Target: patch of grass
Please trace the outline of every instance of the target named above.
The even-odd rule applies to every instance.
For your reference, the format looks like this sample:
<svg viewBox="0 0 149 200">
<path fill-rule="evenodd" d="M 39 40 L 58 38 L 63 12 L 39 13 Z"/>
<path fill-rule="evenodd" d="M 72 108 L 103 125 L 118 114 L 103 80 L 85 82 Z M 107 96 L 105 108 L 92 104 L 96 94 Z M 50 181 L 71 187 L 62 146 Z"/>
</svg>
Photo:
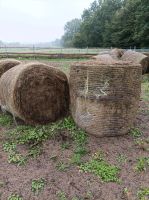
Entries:
<svg viewBox="0 0 149 200">
<path fill-rule="evenodd" d="M 138 159 L 137 158 L 137 163 L 135 169 L 135 170 L 139 172 L 146 171 L 146 170 L 149 165 L 149 158 L 147 157 L 143 157 Z"/>
<path fill-rule="evenodd" d="M 58 191 L 57 194 L 58 200 L 67 200 L 65 192 L 61 191 Z"/>
<path fill-rule="evenodd" d="M 126 186 L 123 190 L 123 199 L 129 200 L 130 199 L 131 200 L 132 198 L 132 193 Z"/>
<path fill-rule="evenodd" d="M 82 199 L 75 197 L 73 197 L 72 200 L 82 200 Z"/>
<path fill-rule="evenodd" d="M 80 154 L 73 154 L 73 155 L 70 161 L 72 165 L 73 164 L 78 165 L 78 166 L 82 164 L 82 159 L 81 161 L 82 157 Z"/>
<path fill-rule="evenodd" d="M 3 144 L 3 150 L 6 152 L 11 152 L 16 151 L 16 143 L 11 142 L 7 142 Z"/>
<path fill-rule="evenodd" d="M 42 178 L 37 180 L 32 180 L 31 189 L 32 192 L 36 195 L 37 195 L 44 189 L 46 181 L 44 181 L 46 180 Z"/>
<path fill-rule="evenodd" d="M 67 170 L 69 167 L 69 165 L 62 162 L 59 162 L 56 166 L 56 167 L 59 171 L 63 171 L 63 172 Z"/>
<path fill-rule="evenodd" d="M 93 199 L 93 193 L 90 191 L 88 191 L 86 195 L 86 199 L 91 200 Z"/>
<path fill-rule="evenodd" d="M 29 150 L 28 155 L 30 157 L 34 158 L 34 159 L 38 157 L 41 153 L 42 150 L 41 149 L 39 146 L 34 146 L 36 147 L 33 147 Z"/>
<path fill-rule="evenodd" d="M 70 145 L 70 143 L 68 142 L 64 142 L 64 144 L 63 142 L 61 146 L 63 150 L 68 149 L 69 149 Z"/>
<path fill-rule="evenodd" d="M 80 165 L 80 170 L 83 172 L 87 172 L 85 173 L 89 172 L 92 173 L 97 176 L 100 177 L 103 182 L 117 182 L 119 181 L 118 176 L 118 174 L 120 170 L 118 167 L 111 165 L 105 161 L 105 160 L 101 154 L 96 153 L 90 161 Z"/>
<path fill-rule="evenodd" d="M 43 127 L 41 126 L 34 127 L 30 126 L 20 126 L 19 128 L 18 126 L 16 131 L 19 133 L 17 138 L 17 142 L 20 144 L 26 144 L 34 146 L 39 144 L 46 140 L 48 137 L 48 135 L 44 128 L 44 125 Z"/>
<path fill-rule="evenodd" d="M 117 160 L 118 162 L 122 164 L 127 162 L 127 157 L 125 155 L 121 154 L 119 154 Z"/>
<path fill-rule="evenodd" d="M 142 85 L 142 91 L 143 97 L 142 95 L 143 100 L 149 102 L 149 81 L 148 77 L 144 77 Z"/>
<path fill-rule="evenodd" d="M 145 151 L 149 151 L 149 138 L 145 138 L 147 139 L 139 139 L 135 141 L 136 145 L 139 145 L 137 146 Z"/>
<path fill-rule="evenodd" d="M 142 136 L 143 133 L 137 128 L 134 128 L 130 130 L 130 135 L 131 135 L 135 138 L 137 138 L 141 136 Z"/>
<path fill-rule="evenodd" d="M 13 120 L 12 116 L 11 116 L 7 114 L 3 113 L 4 114 L 0 114 L 0 125 L 3 126 L 9 126 L 13 124 Z"/>
<path fill-rule="evenodd" d="M 20 154 L 15 152 L 14 152 L 10 154 L 9 153 L 8 161 L 9 163 L 18 164 L 16 165 L 21 166 L 26 164 L 27 158 Z"/>
<path fill-rule="evenodd" d="M 32 157 L 35 158 L 40 155 L 41 151 L 42 143 L 48 139 L 59 140 L 61 136 L 62 138 L 62 148 L 65 149 L 69 148 L 71 145 L 71 141 L 73 142 L 74 146 L 74 152 L 72 158 L 72 163 L 76 164 L 80 164 L 83 156 L 85 156 L 88 152 L 86 148 L 87 141 L 87 137 L 86 133 L 77 127 L 75 123 L 71 117 L 69 117 L 54 123 L 43 126 L 35 126 L 37 127 L 29 126 L 18 126 L 14 129 L 7 132 L 10 141 L 4 145 L 5 150 L 7 150 L 7 151 L 11 149 L 15 151 L 15 152 L 11 153 L 9 157 L 9 162 L 14 163 L 20 163 L 20 162 L 16 160 L 20 160 L 20 154 L 16 152 L 14 148 L 15 148 L 15 144 L 18 145 L 25 145 L 29 148 L 29 152 L 26 158 Z M 69 135 L 62 135 L 64 134 L 68 133 L 67 134 Z"/>
<path fill-rule="evenodd" d="M 145 200 L 149 199 L 149 188 L 143 188 L 139 190 L 137 194 L 137 195 L 139 199 L 140 200 Z"/>
<path fill-rule="evenodd" d="M 7 200 L 22 200 L 24 199 L 20 196 L 16 194 L 11 194 L 13 195 L 9 196 Z"/>
</svg>

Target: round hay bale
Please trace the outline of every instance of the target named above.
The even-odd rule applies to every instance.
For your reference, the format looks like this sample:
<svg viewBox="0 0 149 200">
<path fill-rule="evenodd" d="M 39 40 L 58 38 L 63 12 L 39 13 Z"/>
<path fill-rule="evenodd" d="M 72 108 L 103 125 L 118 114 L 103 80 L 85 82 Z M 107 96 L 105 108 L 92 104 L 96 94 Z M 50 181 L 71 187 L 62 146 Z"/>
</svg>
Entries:
<svg viewBox="0 0 149 200">
<path fill-rule="evenodd" d="M 115 63 L 115 59 L 114 58 L 113 59 L 111 55 L 107 54 L 100 54 L 96 56 L 91 57 L 94 59 L 98 61 L 98 62 L 102 62 L 108 64 L 110 64 Z"/>
<path fill-rule="evenodd" d="M 70 77 L 70 88 L 71 108 L 71 112 L 74 119 L 77 125 L 83 129 L 88 133 L 99 137 L 108 136 L 113 136 L 122 135 L 126 134 L 133 125 L 137 112 L 139 106 L 139 102 L 141 90 L 141 66 L 137 64 L 133 64 L 124 62 L 118 62 L 114 64 L 107 64 L 96 62 L 91 61 L 83 63 L 77 63 L 71 66 Z"/>
<path fill-rule="evenodd" d="M 110 51 L 110 56 L 111 54 L 112 58 L 116 59 L 120 59 L 124 53 L 125 51 L 126 50 L 115 48 Z"/>
<path fill-rule="evenodd" d="M 0 62 L 0 77 L 7 71 L 13 67 L 20 64 L 21 62 L 17 60 L 13 59 L 1 59 Z"/>
<path fill-rule="evenodd" d="M 142 68 L 142 74 L 148 73 L 149 71 L 149 57 L 141 53 L 130 50 L 129 50 L 127 51 L 123 54 L 123 55 L 121 59 L 124 61 L 132 61 L 130 62 L 141 64 Z"/>
<path fill-rule="evenodd" d="M 2 108 L 8 111 L 17 117 L 23 120 L 29 124 L 45 124 L 51 122 L 53 122 L 67 114 L 69 106 L 69 90 L 68 81 L 66 75 L 58 69 L 39 63 L 30 63 L 28 64 L 22 64 L 15 67 L 11 69 L 4 74 L 3 75 L 0 80 L 0 104 Z"/>
</svg>

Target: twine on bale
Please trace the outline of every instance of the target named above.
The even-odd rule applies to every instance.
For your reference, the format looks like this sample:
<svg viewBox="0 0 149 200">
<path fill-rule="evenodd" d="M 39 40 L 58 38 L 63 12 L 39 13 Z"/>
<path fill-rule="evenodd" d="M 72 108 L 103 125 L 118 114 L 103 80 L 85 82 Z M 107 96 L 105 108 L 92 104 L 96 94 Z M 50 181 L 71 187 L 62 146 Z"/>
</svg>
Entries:
<svg viewBox="0 0 149 200">
<path fill-rule="evenodd" d="M 0 77 L 7 71 L 13 67 L 17 65 L 21 64 L 21 62 L 17 60 L 13 59 L 1 59 L 0 62 Z"/>
<path fill-rule="evenodd" d="M 141 66 L 139 65 L 126 62 L 115 62 L 115 64 L 106 64 L 101 62 L 95 61 L 90 61 L 84 62 L 77 63 L 71 66 L 70 77 L 69 81 L 70 83 L 71 110 L 72 115 L 77 125 L 82 128 L 88 133 L 99 137 L 108 136 L 113 136 L 122 135 L 126 134 L 133 125 L 137 112 L 139 106 L 139 102 L 141 89 Z"/>
<path fill-rule="evenodd" d="M 35 125 L 38 124 L 44 124 L 55 121 L 60 118 L 66 115 L 68 111 L 69 107 L 69 92 L 68 81 L 66 75 L 61 71 L 53 67 L 48 66 L 44 64 L 38 63 L 31 63 L 27 64 L 23 64 L 16 66 L 8 71 L 1 77 L 0 82 L 0 101 L 1 107 L 6 107 L 4 108 L 15 116 L 25 121 L 26 123 Z"/>
</svg>

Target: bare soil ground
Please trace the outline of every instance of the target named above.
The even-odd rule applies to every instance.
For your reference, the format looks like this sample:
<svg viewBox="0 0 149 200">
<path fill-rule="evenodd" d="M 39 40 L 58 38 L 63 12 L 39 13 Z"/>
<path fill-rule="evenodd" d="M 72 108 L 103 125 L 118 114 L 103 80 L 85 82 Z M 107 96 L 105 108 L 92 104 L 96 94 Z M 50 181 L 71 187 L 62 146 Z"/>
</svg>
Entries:
<svg viewBox="0 0 149 200">
<path fill-rule="evenodd" d="M 149 147 L 145 140 L 149 137 L 149 100 L 144 100 L 144 89 L 142 93 L 142 98 L 140 101 L 140 109 L 138 113 L 136 125 L 137 129 L 134 131 L 133 136 L 129 134 L 123 137 L 100 138 L 96 138 L 92 136 L 88 136 L 87 141 L 86 148 L 88 152 L 83 158 L 83 162 L 90 160 L 93 154 L 102 151 L 107 162 L 120 168 L 119 175 L 118 175 L 120 182 L 103 182 L 100 177 L 88 172 L 81 172 L 79 169 L 79 165 L 70 163 L 70 161 L 73 155 L 75 146 L 66 130 L 65 131 L 59 130 L 59 134 L 63 137 L 57 137 L 54 139 L 48 139 L 43 142 L 42 147 L 42 153 L 36 158 L 31 158 L 22 166 L 8 162 L 8 152 L 5 152 L 3 144 L 8 140 L 7 130 L 15 128 L 15 124 L 8 126 L 0 126 L 0 200 L 21 200 L 21 198 L 24 200 L 124 200 L 133 200 L 142 199 L 136 194 L 143 188 L 149 188 L 149 166 L 143 163 L 141 167 L 137 159 L 142 158 L 149 158 L 149 153 L 148 151 Z M 32 181 L 42 179 L 44 180 L 44 184 L 39 194 L 33 192 L 33 188 Z M 18 145 L 18 150 L 21 154 L 26 155 L 28 150 L 27 145 Z M 64 148 L 63 146 L 67 142 L 71 145 L 67 148 Z M 61 67 L 61 63 L 52 63 L 57 67 Z M 11 199 L 12 194 L 18 194 L 19 196 Z M 136 136 L 137 130 L 141 131 L 138 133 L 144 133 Z M 149 199 L 149 196 L 145 195 L 144 199 Z M 136 141 L 144 141 L 141 143 L 136 143 Z M 67 67 L 71 63 L 67 63 Z"/>
</svg>

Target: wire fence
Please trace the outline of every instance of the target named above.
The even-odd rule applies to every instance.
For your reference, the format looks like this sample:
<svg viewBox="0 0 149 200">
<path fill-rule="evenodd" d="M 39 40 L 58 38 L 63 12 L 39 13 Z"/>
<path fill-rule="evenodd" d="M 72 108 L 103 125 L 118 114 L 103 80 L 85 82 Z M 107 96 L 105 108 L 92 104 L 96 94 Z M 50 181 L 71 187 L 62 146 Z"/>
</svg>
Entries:
<svg viewBox="0 0 149 200">
<path fill-rule="evenodd" d="M 61 48 L 43 47 L 39 47 L 34 45 L 32 46 L 13 46 L 1 45 L 0 48 L 0 54 L 5 54 L 6 56 L 10 54 L 97 54 L 101 52 L 106 52 L 111 50 L 112 48 L 113 47 L 109 48 Z M 130 47 L 129 49 L 139 52 L 149 53 L 149 48 L 146 48 L 138 49 L 135 47 Z"/>
</svg>

